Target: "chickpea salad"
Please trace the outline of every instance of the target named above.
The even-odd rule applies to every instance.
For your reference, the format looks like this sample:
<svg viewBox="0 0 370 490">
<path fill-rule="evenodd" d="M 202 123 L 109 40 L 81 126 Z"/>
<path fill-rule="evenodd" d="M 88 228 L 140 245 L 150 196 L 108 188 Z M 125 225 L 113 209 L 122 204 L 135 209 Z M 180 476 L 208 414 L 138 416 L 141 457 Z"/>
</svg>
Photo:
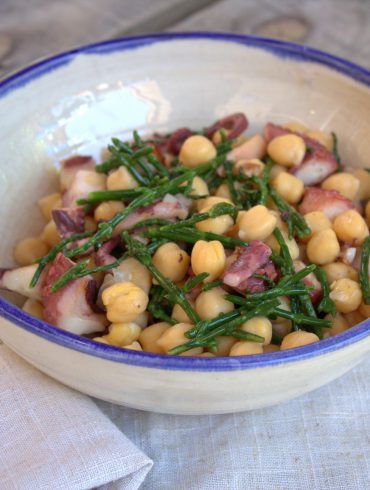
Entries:
<svg viewBox="0 0 370 490">
<path fill-rule="evenodd" d="M 26 299 L 23 310 L 61 329 L 118 347 L 153 353 L 209 357 L 259 354 L 306 345 L 347 330 L 370 316 L 369 256 L 370 194 L 370 173 L 365 169 L 353 169 L 341 162 L 335 134 L 309 129 L 295 122 L 281 126 L 268 122 L 261 133 L 246 135 L 248 120 L 244 114 L 236 113 L 221 119 L 210 126 L 199 130 L 181 128 L 169 134 L 154 134 L 144 139 L 135 130 L 131 142 L 113 138 L 104 161 L 98 164 L 89 156 L 74 156 L 61 162 L 59 190 L 40 199 L 37 203 L 46 222 L 42 235 L 23 239 L 15 246 L 14 256 L 20 267 L 0 270 L 0 288 L 21 293 Z"/>
</svg>

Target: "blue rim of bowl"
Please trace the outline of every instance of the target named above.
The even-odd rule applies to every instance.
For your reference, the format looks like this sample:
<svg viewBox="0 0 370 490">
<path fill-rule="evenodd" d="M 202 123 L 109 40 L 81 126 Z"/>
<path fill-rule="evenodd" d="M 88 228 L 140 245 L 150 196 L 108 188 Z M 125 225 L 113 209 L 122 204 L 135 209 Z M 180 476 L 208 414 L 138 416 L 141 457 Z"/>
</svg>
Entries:
<svg viewBox="0 0 370 490">
<path fill-rule="evenodd" d="M 302 360 L 329 353 L 360 341 L 370 335 L 370 319 L 342 333 L 316 343 L 290 350 L 248 356 L 208 358 L 173 356 L 134 351 L 102 344 L 59 329 L 26 313 L 19 308 L 4 299 L 0 298 L 0 315 L 11 322 L 31 333 L 67 348 L 110 361 L 156 369 L 190 371 L 227 371 L 266 367 L 278 364 Z M 156 43 L 183 40 L 192 40 L 201 39 L 236 43 L 270 52 L 281 58 L 289 58 L 299 61 L 320 63 L 365 85 L 370 86 L 370 71 L 358 65 L 340 58 L 306 46 L 265 38 L 225 33 L 193 32 L 191 33 L 177 33 L 136 36 L 101 42 L 84 46 L 43 59 L 7 77 L 0 81 L 0 97 L 19 88 L 53 70 L 67 64 L 80 54 L 108 54 L 113 52 L 139 48 Z"/>
</svg>

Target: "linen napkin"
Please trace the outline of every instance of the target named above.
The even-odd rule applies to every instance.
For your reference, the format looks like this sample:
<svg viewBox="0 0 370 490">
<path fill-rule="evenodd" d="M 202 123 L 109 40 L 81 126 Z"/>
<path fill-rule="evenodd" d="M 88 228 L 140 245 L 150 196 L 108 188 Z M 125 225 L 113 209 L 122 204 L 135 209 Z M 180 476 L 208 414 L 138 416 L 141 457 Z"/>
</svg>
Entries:
<svg viewBox="0 0 370 490">
<path fill-rule="evenodd" d="M 81 490 L 102 486 L 107 490 L 137 490 L 154 463 L 142 452 L 101 412 L 90 398 L 66 387 L 41 373 L 4 346 L 0 346 L 0 490 Z"/>
</svg>

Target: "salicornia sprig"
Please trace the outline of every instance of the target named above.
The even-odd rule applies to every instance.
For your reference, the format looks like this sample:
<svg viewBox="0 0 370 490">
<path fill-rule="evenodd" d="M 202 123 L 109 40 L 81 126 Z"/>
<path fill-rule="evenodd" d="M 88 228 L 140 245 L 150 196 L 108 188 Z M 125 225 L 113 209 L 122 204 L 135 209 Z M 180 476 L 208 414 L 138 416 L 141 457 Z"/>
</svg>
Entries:
<svg viewBox="0 0 370 490">
<path fill-rule="evenodd" d="M 47 255 L 42 258 L 37 260 L 38 264 L 39 264 L 37 269 L 34 275 L 31 280 L 30 284 L 30 288 L 35 287 L 46 265 L 54 260 L 59 252 L 63 252 L 65 248 L 68 244 L 76 241 L 82 239 L 90 237 L 94 232 L 83 232 L 85 233 L 80 233 L 64 239 L 52 248 Z"/>
<path fill-rule="evenodd" d="M 198 285 L 204 281 L 209 275 L 209 273 L 205 272 L 203 272 L 189 279 L 185 284 L 182 290 L 186 293 L 190 292 L 193 289 Z"/>
<path fill-rule="evenodd" d="M 126 242 L 129 255 L 133 256 L 147 268 L 162 288 L 166 291 L 173 302 L 179 304 L 191 320 L 195 323 L 200 322 L 200 318 L 187 299 L 184 291 L 179 288 L 170 280 L 164 276 L 162 274 L 154 265 L 150 254 L 145 245 L 130 236 L 129 232 L 123 232 L 121 235 L 123 240 Z"/>
<path fill-rule="evenodd" d="M 342 172 L 343 170 L 342 164 L 338 149 L 338 140 L 337 136 L 335 132 L 331 132 L 333 144 L 333 148 L 332 152 L 337 162 L 338 167 L 337 168 L 337 172 Z"/>
<path fill-rule="evenodd" d="M 365 240 L 362 246 L 361 258 L 360 275 L 360 282 L 363 294 L 363 299 L 365 304 L 370 304 L 370 295 L 369 272 L 369 265 L 370 243 L 370 235 Z"/>
<path fill-rule="evenodd" d="M 240 197 L 235 187 L 235 179 L 233 178 L 233 174 L 232 172 L 233 168 L 233 164 L 232 162 L 227 160 L 224 165 L 226 176 L 226 181 L 227 185 L 231 198 L 231 199 L 236 205 L 240 205 L 241 204 Z"/>
<path fill-rule="evenodd" d="M 169 177 L 169 174 L 168 169 L 155 157 L 153 153 L 154 149 L 149 142 L 149 148 L 151 148 L 151 150 L 146 156 L 147 158 L 149 163 L 157 170 L 160 175 Z M 138 148 L 140 148 L 144 149 L 144 148 L 148 149 L 148 146 L 146 144 L 139 135 L 136 129 L 133 133 L 135 144 L 136 144 Z"/>
<path fill-rule="evenodd" d="M 145 192 L 147 188 L 139 187 L 135 189 L 125 190 L 116 190 L 98 191 L 90 192 L 87 198 L 82 198 L 77 200 L 77 205 L 92 204 L 97 204 L 104 201 L 118 200 L 125 201 L 131 201 Z"/>
<path fill-rule="evenodd" d="M 330 314 L 334 317 L 336 314 L 336 307 L 334 301 L 329 297 L 330 292 L 328 280 L 325 270 L 320 267 L 316 267 L 314 272 L 316 276 L 322 287 L 323 296 L 317 308 L 320 313 L 325 313 Z"/>
<path fill-rule="evenodd" d="M 282 215 L 283 219 L 287 223 L 289 234 L 289 239 L 293 238 L 295 232 L 299 238 L 301 238 L 310 234 L 311 230 L 307 224 L 303 216 L 296 211 L 293 207 L 286 202 L 283 198 L 272 186 L 268 185 L 268 191 L 275 204 Z"/>
</svg>

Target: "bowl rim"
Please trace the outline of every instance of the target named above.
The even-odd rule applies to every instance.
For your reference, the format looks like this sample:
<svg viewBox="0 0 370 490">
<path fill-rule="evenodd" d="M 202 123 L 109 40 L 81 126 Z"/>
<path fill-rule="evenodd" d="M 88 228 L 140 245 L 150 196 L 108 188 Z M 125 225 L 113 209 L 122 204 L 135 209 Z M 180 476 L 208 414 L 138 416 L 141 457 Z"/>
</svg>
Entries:
<svg viewBox="0 0 370 490">
<path fill-rule="evenodd" d="M 204 358 L 188 356 L 172 356 L 135 351 L 99 343 L 60 329 L 48 323 L 33 317 L 5 299 L 0 298 L 0 316 L 31 333 L 67 348 L 110 361 L 143 367 L 165 370 L 196 371 L 226 371 L 262 368 L 283 363 L 300 361 L 329 353 L 358 342 L 370 335 L 370 318 L 342 333 L 315 343 L 289 350 L 246 356 Z M 202 39 L 210 41 L 219 41 L 230 42 L 267 51 L 281 58 L 290 58 L 300 62 L 315 62 L 341 73 L 366 86 L 370 86 L 370 71 L 347 60 L 307 46 L 263 37 L 216 32 L 185 32 L 142 35 L 119 38 L 86 45 L 43 58 L 7 76 L 0 80 L 0 98 L 53 70 L 67 64 L 79 55 L 85 54 L 103 55 L 118 51 L 141 48 L 154 43 Z"/>
</svg>

